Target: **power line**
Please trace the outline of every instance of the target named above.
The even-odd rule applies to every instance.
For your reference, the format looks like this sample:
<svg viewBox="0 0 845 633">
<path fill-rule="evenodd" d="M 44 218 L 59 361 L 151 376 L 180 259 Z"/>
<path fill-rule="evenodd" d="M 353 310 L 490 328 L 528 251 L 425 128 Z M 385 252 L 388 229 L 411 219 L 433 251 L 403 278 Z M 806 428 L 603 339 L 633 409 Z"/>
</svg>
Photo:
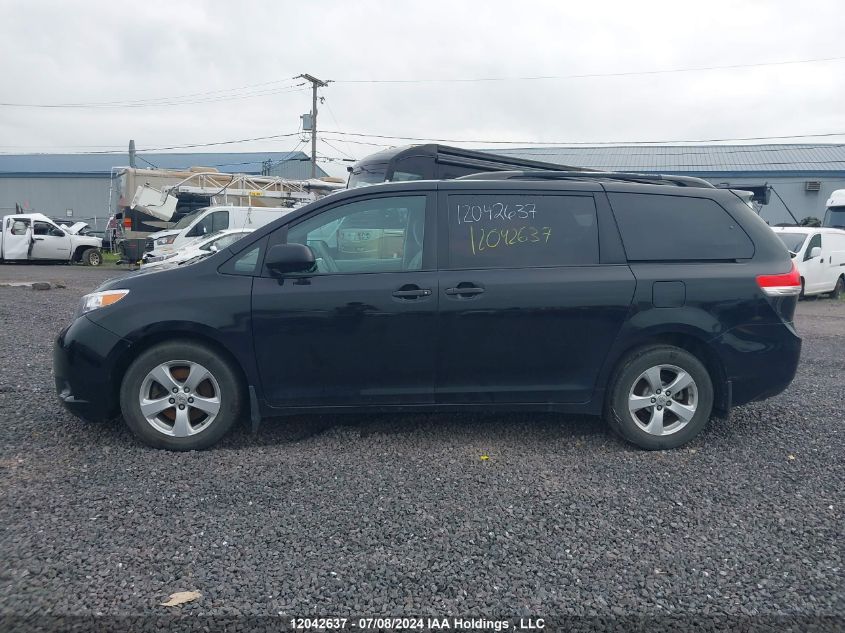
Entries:
<svg viewBox="0 0 845 633">
<path fill-rule="evenodd" d="M 89 103 L 59 103 L 55 104 L 35 103 L 22 103 L 0 102 L 0 107 L 10 107 L 52 109 L 112 109 L 157 107 L 191 105 L 245 99 L 300 92 L 309 89 L 297 87 L 301 84 L 296 84 L 292 86 L 255 91 L 250 93 L 203 97 L 187 100 L 179 100 L 175 98 L 162 98 L 158 101 L 142 102 L 111 102 Z"/>
<path fill-rule="evenodd" d="M 656 70 L 557 75 L 510 77 L 452 78 L 396 79 L 338 79 L 334 83 L 374 83 L 397 84 L 424 83 L 463 83 L 486 82 L 551 80 L 636 76 L 698 72 L 791 65 L 828 62 L 845 60 L 845 56 L 797 60 L 706 66 L 677 68 Z"/>
<path fill-rule="evenodd" d="M 342 154 L 348 158 L 354 160 L 358 160 L 355 157 L 334 145 L 324 138 L 320 138 L 321 142 L 322 142 L 334 150 Z"/>
<path fill-rule="evenodd" d="M 205 147 L 234 144 L 238 144 L 248 142 L 286 138 L 299 135 L 299 132 L 289 133 L 221 141 L 202 143 L 197 143 L 150 148 L 137 149 L 137 152 L 142 152 L 146 153 L 170 150 L 183 149 L 190 149 L 200 147 Z M 126 154 L 126 151 L 87 151 L 85 152 L 70 152 L 67 154 L 76 155 L 101 155 Z M 25 155 L 38 155 L 44 153 L 31 153 Z M 2 154 L 11 155 L 8 152 Z"/>
<path fill-rule="evenodd" d="M 261 97 L 297 91 L 302 84 L 292 83 L 270 89 L 266 86 L 287 82 L 295 82 L 297 76 L 235 87 L 175 95 L 129 100 L 90 102 L 48 103 L 0 102 L 0 107 L 43 108 L 130 108 L 187 105 Z M 336 83 L 355 84 L 367 83 L 374 84 L 455 83 L 558 80 L 593 78 L 605 78 L 702 72 L 832 62 L 845 61 L 845 55 L 821 58 L 707 66 L 635 71 L 508 77 L 441 78 L 397 79 L 348 79 L 330 80 Z M 238 91 L 252 91 L 237 95 Z"/>
<path fill-rule="evenodd" d="M 512 145 L 598 146 L 609 145 L 646 145 L 681 143 L 708 143 L 765 140 L 781 140 L 803 138 L 816 138 L 840 136 L 845 136 L 845 132 L 835 132 L 827 133 L 748 137 L 672 140 L 646 141 L 544 141 L 529 140 L 513 141 L 468 139 L 451 139 L 427 137 L 420 137 L 398 136 L 336 131 L 326 131 L 325 133 L 347 136 L 413 141 L 485 144 Z"/>
<path fill-rule="evenodd" d="M 550 147 L 531 147 L 531 145 L 554 146 L 600 147 L 607 146 L 648 146 L 658 144 L 685 143 L 701 143 L 739 141 L 789 139 L 819 137 L 845 136 L 845 132 L 839 132 L 774 136 L 748 137 L 690 140 L 652 141 L 599 141 L 583 142 L 561 141 L 507 141 L 470 139 L 445 139 L 368 134 L 353 132 L 333 131 L 328 133 L 343 136 L 437 142 L 485 144 L 525 145 L 529 147 L 519 148 L 511 148 L 511 151 L 518 149 L 537 155 L 544 155 L 531 150 L 546 150 Z M 156 147 L 142 148 L 136 151 L 147 153 L 183 149 L 190 149 L 288 138 L 298 136 L 300 132 L 295 132 L 237 139 Z M 329 137 L 329 141 L 388 147 L 396 146 L 351 139 Z M 66 152 L 73 155 L 124 154 L 125 150 Z M 724 154 L 745 152 L 782 151 L 783 148 L 772 147 L 743 150 L 739 149 L 726 150 Z M 791 148 L 791 152 L 815 148 L 843 147 L 845 144 L 811 144 L 798 148 Z M 668 152 L 664 155 L 682 155 L 685 153 L 672 153 Z M 2 155 L 18 155 L 17 153 L 3 152 Z M 705 152 L 690 152 L 691 156 Z M 38 155 L 44 152 L 24 154 L 27 155 Z M 338 152 L 345 152 L 329 144 Z M 547 153 L 545 155 L 560 155 Z"/>
</svg>

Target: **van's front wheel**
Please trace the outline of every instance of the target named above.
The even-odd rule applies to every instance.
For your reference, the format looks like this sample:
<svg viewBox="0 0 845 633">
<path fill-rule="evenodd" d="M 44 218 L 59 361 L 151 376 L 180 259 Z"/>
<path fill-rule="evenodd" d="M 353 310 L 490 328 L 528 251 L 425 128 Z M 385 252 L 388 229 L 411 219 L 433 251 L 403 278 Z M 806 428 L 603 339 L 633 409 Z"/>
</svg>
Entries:
<svg viewBox="0 0 845 633">
<path fill-rule="evenodd" d="M 242 404 L 242 392 L 237 376 L 229 364 L 216 353 L 203 345 L 185 341 L 160 344 L 144 352 L 131 364 L 122 381 L 120 399 L 123 416 L 129 427 L 142 441 L 153 447 L 181 451 L 205 449 L 220 440 L 240 416 Z"/>
<path fill-rule="evenodd" d="M 837 279 L 836 285 L 833 290 L 830 294 L 830 298 L 834 299 L 838 299 L 842 296 L 845 291 L 845 277 L 841 276 Z"/>
<path fill-rule="evenodd" d="M 705 428 L 712 412 L 714 396 L 712 381 L 706 368 L 694 355 L 680 348 L 664 345 L 654 345 L 636 351 L 623 360 L 616 372 L 612 382 L 606 409 L 606 416 L 611 427 L 627 440 L 644 449 L 653 450 L 676 448 L 692 440 Z"/>
</svg>

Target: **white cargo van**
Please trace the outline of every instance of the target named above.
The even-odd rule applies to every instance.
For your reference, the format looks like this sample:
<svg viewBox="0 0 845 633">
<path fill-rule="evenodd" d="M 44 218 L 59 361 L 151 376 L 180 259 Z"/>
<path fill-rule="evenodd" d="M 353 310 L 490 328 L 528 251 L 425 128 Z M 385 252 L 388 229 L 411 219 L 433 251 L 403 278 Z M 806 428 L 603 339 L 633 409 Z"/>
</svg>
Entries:
<svg viewBox="0 0 845 633">
<path fill-rule="evenodd" d="M 198 238 L 223 230 L 256 229 L 282 217 L 294 209 L 286 208 L 244 207 L 228 206 L 214 206 L 201 209 L 183 218 L 171 229 L 150 234 L 147 238 L 145 259 L 166 257 Z"/>
<path fill-rule="evenodd" d="M 790 252 L 801 276 L 802 296 L 828 293 L 836 299 L 845 291 L 845 230 L 828 228 L 795 226 L 797 227 L 771 227 Z"/>
<path fill-rule="evenodd" d="M 96 267 L 102 263 L 102 240 L 96 237 L 79 234 L 60 227 L 48 217 L 39 213 L 22 213 L 3 217 L 1 226 L 0 243 L 0 261 L 43 261 L 82 262 Z"/>
</svg>

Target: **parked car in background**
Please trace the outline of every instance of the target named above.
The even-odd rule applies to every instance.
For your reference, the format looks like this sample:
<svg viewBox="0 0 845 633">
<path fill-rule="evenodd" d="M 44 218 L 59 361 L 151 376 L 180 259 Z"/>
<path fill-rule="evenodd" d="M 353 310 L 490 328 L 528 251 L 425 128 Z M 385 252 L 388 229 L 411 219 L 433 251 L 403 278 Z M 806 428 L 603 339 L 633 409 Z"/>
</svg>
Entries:
<svg viewBox="0 0 845 633">
<path fill-rule="evenodd" d="M 171 229 L 150 234 L 147 238 L 146 250 L 150 255 L 144 259 L 163 257 L 173 253 L 190 242 L 216 232 L 229 229 L 255 229 L 265 225 L 289 213 L 292 209 L 278 208 L 215 206 L 202 209 L 184 217 Z"/>
<path fill-rule="evenodd" d="M 102 264 L 102 240 L 97 237 L 76 233 L 61 227 L 45 215 L 38 213 L 7 215 L 2 218 L 2 237 L 0 237 L 0 261 L 40 261 L 81 262 L 93 266 Z"/>
<path fill-rule="evenodd" d="M 822 227 L 837 228 L 845 230 L 845 189 L 834 190 L 826 203 L 826 210 L 824 218 L 822 222 Z"/>
<path fill-rule="evenodd" d="M 841 296 L 845 290 L 845 230 L 825 228 L 795 226 L 797 227 L 771 227 L 789 251 L 795 262 L 801 278 L 801 296 L 817 295 L 828 293 L 834 298 Z"/>
<path fill-rule="evenodd" d="M 190 243 L 170 255 L 157 260 L 145 260 L 141 267 L 141 271 L 149 271 L 178 264 L 213 254 L 218 251 L 227 248 L 246 235 L 251 233 L 254 229 L 240 229 L 219 231 Z"/>
<path fill-rule="evenodd" d="M 59 334 L 54 353 L 55 389 L 70 412 L 93 419 L 121 415 L 136 435 L 148 445 L 174 450 L 204 449 L 216 443 L 245 414 L 255 428 L 262 417 L 307 413 L 430 411 L 542 411 L 603 415 L 611 427 L 630 442 L 649 450 L 685 445 L 704 429 L 713 413 L 724 414 L 733 406 L 774 396 L 790 385 L 798 365 L 802 343 L 792 323 L 801 281 L 792 259 L 770 228 L 737 195 L 694 178 L 624 174 L 596 174 L 519 171 L 448 181 L 416 181 L 350 189 L 304 206 L 194 264 L 108 281 L 83 299 L 72 323 Z M 401 249 L 370 248 L 349 252 L 352 239 L 329 243 L 340 225 L 351 231 L 382 230 L 402 237 Z"/>
</svg>

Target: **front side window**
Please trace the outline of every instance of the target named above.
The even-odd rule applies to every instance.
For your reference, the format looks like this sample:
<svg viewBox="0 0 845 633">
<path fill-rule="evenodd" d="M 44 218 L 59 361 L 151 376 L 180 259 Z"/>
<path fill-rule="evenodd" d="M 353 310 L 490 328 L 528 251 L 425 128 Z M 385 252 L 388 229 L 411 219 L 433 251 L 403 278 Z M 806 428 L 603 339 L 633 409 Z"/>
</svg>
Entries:
<svg viewBox="0 0 845 633">
<path fill-rule="evenodd" d="M 214 220 L 214 216 L 221 212 L 206 215 L 206 216 L 198 221 L 190 230 L 187 234 L 187 237 L 199 237 L 208 235 L 215 231 L 213 230 Z"/>
<path fill-rule="evenodd" d="M 288 243 L 298 243 L 308 245 L 316 255 L 318 273 L 345 273 L 394 272 L 422 269 L 422 263 L 426 200 L 426 196 L 399 196 L 370 199 L 346 204 L 320 213 L 290 228 L 287 239 Z"/>
<path fill-rule="evenodd" d="M 37 236 L 45 236 L 50 234 L 51 227 L 48 223 L 41 221 L 35 221 L 34 224 L 33 234 Z"/>
<path fill-rule="evenodd" d="M 409 156 L 396 161 L 390 180 L 395 182 L 421 180 L 431 176 L 428 175 L 429 170 L 428 163 L 432 161 L 423 156 Z"/>
<path fill-rule="evenodd" d="M 212 221 L 212 225 L 211 230 L 215 232 L 223 230 L 228 229 L 229 225 L 229 211 L 219 211 L 211 214 Z"/>
<path fill-rule="evenodd" d="M 622 193 L 608 193 L 629 261 L 698 261 L 748 259 L 754 255 L 754 246 L 747 234 L 728 212 L 712 199 L 671 195 Z"/>
<path fill-rule="evenodd" d="M 14 219 L 11 224 L 10 231 L 12 235 L 16 235 L 20 236 L 25 235 L 29 227 L 30 222 L 29 219 Z"/>
<path fill-rule="evenodd" d="M 822 238 L 821 234 L 816 234 L 812 236 L 809 242 L 804 255 L 803 261 L 809 261 L 812 257 L 811 252 L 813 248 L 817 247 L 821 248 L 822 244 Z"/>
<path fill-rule="evenodd" d="M 599 260 L 598 235 L 595 203 L 592 196 L 529 194 L 512 195 L 452 195 L 448 197 L 449 267 L 453 269 L 547 267 L 597 264 Z"/>
</svg>

